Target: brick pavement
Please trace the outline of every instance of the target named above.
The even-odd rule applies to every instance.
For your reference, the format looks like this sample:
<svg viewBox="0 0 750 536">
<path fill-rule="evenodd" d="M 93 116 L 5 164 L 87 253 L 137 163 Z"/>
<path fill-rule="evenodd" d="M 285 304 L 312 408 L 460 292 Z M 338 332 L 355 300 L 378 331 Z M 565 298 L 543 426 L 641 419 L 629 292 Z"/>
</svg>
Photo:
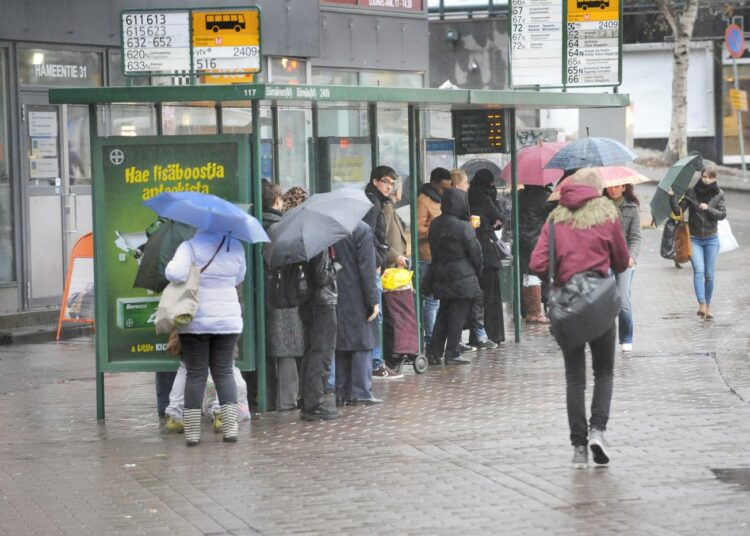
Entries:
<svg viewBox="0 0 750 536">
<path fill-rule="evenodd" d="M 0 356 L 0 375 L 7 374 L 0 405 L 0 535 L 51 534 L 235 534 L 587 534 L 750 534 L 750 424 L 748 357 L 750 293 L 745 282 L 750 254 L 750 218 L 739 213 L 731 220 L 744 249 L 720 258 L 713 324 L 695 317 L 689 267 L 680 271 L 658 257 L 658 232 L 645 230 L 644 250 L 634 283 L 636 330 L 635 353 L 618 357 L 609 439 L 613 450 L 611 467 L 570 470 L 562 359 L 544 327 L 524 328 L 524 341 L 479 353 L 469 367 L 432 369 L 424 375 L 375 384 L 376 394 L 387 399 L 383 406 L 346 408 L 344 418 L 328 423 L 302 423 L 295 412 L 269 413 L 242 425 L 240 443 L 225 446 L 206 424 L 202 445 L 187 450 L 180 435 L 164 435 L 155 416 L 152 376 L 144 373 L 107 376 L 107 423 L 96 423 L 94 382 L 81 365 L 92 361 L 93 345 L 86 339 L 66 343 L 9 347 Z M 45 382 L 13 381 L 18 368 L 7 363 L 35 355 L 71 372 Z"/>
</svg>

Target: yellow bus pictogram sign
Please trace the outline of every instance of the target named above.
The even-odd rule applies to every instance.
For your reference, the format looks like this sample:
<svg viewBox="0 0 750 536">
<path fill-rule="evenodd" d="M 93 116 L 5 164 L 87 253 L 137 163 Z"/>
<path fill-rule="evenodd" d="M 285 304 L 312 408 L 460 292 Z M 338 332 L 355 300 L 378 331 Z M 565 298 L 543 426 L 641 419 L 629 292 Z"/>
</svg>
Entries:
<svg viewBox="0 0 750 536">
<path fill-rule="evenodd" d="M 193 67 L 195 73 L 200 75 L 217 73 L 246 74 L 256 73 L 261 70 L 260 13 L 257 8 L 229 9 L 220 10 L 191 10 L 192 25 Z"/>
<path fill-rule="evenodd" d="M 586 22 L 619 20 L 620 8 L 620 0 L 567 0 L 567 22 Z"/>
</svg>

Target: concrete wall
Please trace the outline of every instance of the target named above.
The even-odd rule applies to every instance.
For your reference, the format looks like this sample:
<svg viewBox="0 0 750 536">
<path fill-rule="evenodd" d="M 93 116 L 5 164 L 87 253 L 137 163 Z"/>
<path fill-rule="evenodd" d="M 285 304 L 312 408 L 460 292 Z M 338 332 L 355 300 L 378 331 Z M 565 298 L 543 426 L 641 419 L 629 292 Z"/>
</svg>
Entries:
<svg viewBox="0 0 750 536">
<path fill-rule="evenodd" d="M 422 71 L 427 72 L 429 63 L 428 40 L 428 25 L 426 16 L 403 15 L 375 13 L 361 9 L 356 10 L 342 10 L 327 8 L 321 10 L 321 55 L 312 62 L 318 66 L 381 70 Z"/>
</svg>

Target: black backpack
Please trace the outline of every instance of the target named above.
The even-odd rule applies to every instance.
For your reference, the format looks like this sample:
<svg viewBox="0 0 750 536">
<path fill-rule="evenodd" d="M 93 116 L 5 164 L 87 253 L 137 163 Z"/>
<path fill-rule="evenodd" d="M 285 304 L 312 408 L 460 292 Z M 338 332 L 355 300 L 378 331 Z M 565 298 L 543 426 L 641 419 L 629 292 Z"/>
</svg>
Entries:
<svg viewBox="0 0 750 536">
<path fill-rule="evenodd" d="M 266 289 L 268 302 L 274 309 L 285 309 L 297 307 L 308 300 L 312 294 L 309 273 L 309 267 L 307 262 L 298 262 L 284 265 L 271 269 L 266 266 Z"/>
</svg>

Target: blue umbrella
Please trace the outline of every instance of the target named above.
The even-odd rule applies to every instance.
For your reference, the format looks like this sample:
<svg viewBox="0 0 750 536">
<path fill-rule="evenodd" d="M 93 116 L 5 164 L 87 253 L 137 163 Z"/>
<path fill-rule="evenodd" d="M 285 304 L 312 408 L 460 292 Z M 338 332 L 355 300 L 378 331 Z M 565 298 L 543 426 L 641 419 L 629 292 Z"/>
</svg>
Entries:
<svg viewBox="0 0 750 536">
<path fill-rule="evenodd" d="M 193 226 L 202 231 L 225 234 L 249 243 L 268 242 L 269 239 L 260 222 L 233 204 L 215 195 L 192 192 L 164 192 L 143 203 L 153 210 L 160 216 Z"/>
<path fill-rule="evenodd" d="M 609 166 L 633 161 L 636 157 L 635 153 L 618 141 L 610 138 L 588 137 L 570 143 L 564 147 L 546 164 L 545 168 L 569 170 L 587 167 Z"/>
</svg>

